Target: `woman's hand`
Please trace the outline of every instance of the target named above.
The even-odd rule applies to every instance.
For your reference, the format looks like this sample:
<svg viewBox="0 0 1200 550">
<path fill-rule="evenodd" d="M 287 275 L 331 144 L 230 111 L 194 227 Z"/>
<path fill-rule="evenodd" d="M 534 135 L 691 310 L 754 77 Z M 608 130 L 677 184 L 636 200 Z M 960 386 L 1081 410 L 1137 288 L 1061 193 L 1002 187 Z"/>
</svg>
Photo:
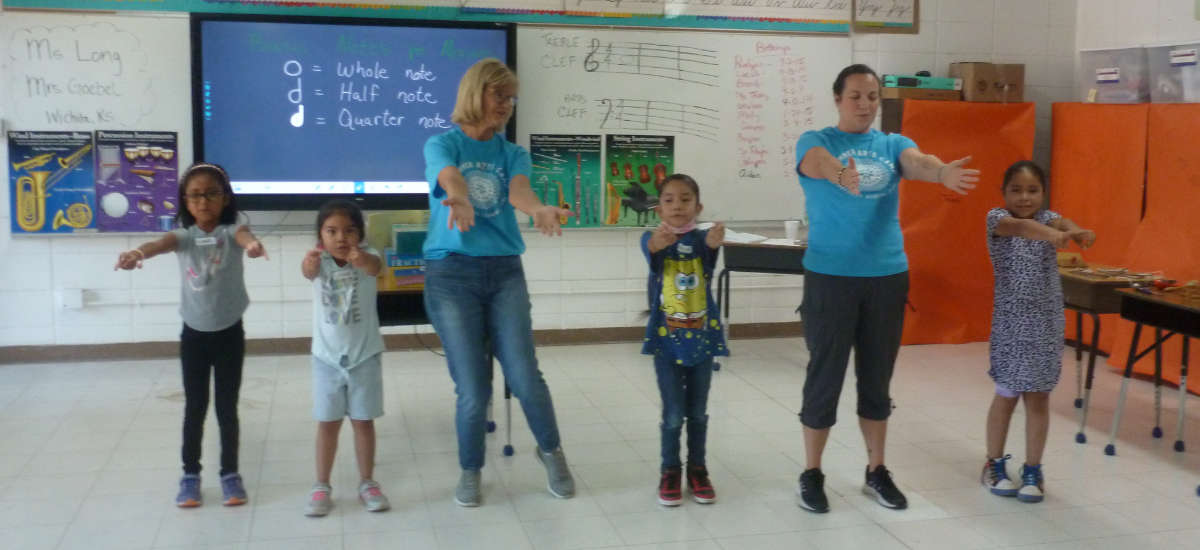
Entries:
<svg viewBox="0 0 1200 550">
<path fill-rule="evenodd" d="M 860 173 L 857 171 L 855 157 L 849 157 L 847 164 L 843 167 L 839 169 L 837 173 L 830 181 L 839 186 L 845 188 L 851 195 L 859 195 Z"/>
<path fill-rule="evenodd" d="M 561 236 L 562 232 L 560 220 L 576 215 L 571 210 L 549 205 L 544 205 L 535 209 L 531 216 L 533 220 L 535 228 L 539 230 L 542 234 L 549 236 Z"/>
<path fill-rule="evenodd" d="M 462 196 L 443 199 L 441 204 L 450 208 L 450 212 L 447 221 L 447 229 L 453 229 L 456 224 L 461 232 L 466 232 L 473 228 L 475 215 L 473 206 L 468 197 Z"/>
<path fill-rule="evenodd" d="M 970 162 L 972 157 L 968 156 L 943 165 L 939 170 L 939 182 L 948 189 L 962 195 L 966 195 L 969 190 L 975 188 L 975 183 L 979 181 L 980 170 L 964 168 L 965 165 Z"/>
</svg>

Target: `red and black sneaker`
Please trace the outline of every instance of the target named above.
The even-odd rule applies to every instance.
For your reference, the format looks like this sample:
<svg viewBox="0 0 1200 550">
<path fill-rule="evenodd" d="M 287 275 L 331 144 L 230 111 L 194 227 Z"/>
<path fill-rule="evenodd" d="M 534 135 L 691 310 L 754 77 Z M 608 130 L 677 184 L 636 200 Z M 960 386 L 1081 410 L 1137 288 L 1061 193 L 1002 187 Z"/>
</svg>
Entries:
<svg viewBox="0 0 1200 550">
<path fill-rule="evenodd" d="M 679 506 L 682 500 L 681 493 L 681 470 L 678 468 L 669 468 L 663 470 L 658 489 L 658 503 L 664 506 Z"/>
<path fill-rule="evenodd" d="M 709 479 L 707 469 L 702 465 L 688 465 L 687 472 L 688 487 L 693 498 L 697 503 L 704 504 L 709 504 L 716 501 L 716 496 L 715 491 Z"/>
</svg>

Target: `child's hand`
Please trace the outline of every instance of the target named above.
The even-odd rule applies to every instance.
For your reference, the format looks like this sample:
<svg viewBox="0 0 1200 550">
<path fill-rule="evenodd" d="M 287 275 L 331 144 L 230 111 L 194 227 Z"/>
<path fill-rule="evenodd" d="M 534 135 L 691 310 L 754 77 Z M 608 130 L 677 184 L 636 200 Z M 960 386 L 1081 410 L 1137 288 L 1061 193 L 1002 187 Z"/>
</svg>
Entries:
<svg viewBox="0 0 1200 550">
<path fill-rule="evenodd" d="M 722 222 L 717 222 L 708 230 L 705 241 L 707 246 L 712 249 L 719 248 L 723 243 L 725 235 L 725 227 Z"/>
<path fill-rule="evenodd" d="M 975 183 L 979 181 L 980 171 L 975 169 L 967 169 L 963 166 L 970 162 L 971 157 L 967 156 L 944 165 L 939 171 L 939 182 L 948 189 L 962 195 L 966 195 L 968 190 L 975 188 Z"/>
<path fill-rule="evenodd" d="M 656 252 L 666 248 L 674 244 L 678 239 L 677 235 L 663 222 L 656 228 L 649 241 L 648 245 L 652 252 Z"/>
<path fill-rule="evenodd" d="M 308 251 L 302 261 L 302 267 L 307 271 L 315 271 L 319 268 L 322 251 L 319 248 L 315 248 Z"/>
<path fill-rule="evenodd" d="M 263 257 L 269 260 L 265 248 L 260 240 L 255 239 L 255 240 L 247 245 L 245 249 L 248 257 L 253 258 Z"/>
<path fill-rule="evenodd" d="M 562 232 L 561 227 L 561 220 L 576 215 L 572 211 L 550 205 L 545 205 L 533 210 L 532 217 L 534 225 L 542 234 L 549 236 L 561 236 Z"/>
<path fill-rule="evenodd" d="M 473 207 L 468 197 L 455 197 L 442 200 L 442 205 L 450 208 L 449 216 L 447 218 L 447 229 L 453 229 L 456 224 L 460 232 L 467 232 L 473 227 L 475 214 Z"/>
<path fill-rule="evenodd" d="M 144 259 L 144 254 L 138 249 L 135 249 L 123 252 L 119 256 L 114 268 L 114 270 L 120 269 L 129 270 L 142 267 L 142 263 Z"/>
<path fill-rule="evenodd" d="M 360 270 L 364 269 L 368 266 L 368 262 L 370 255 L 364 252 L 360 248 L 356 247 L 351 250 L 347 256 L 347 260 L 350 265 Z"/>
<path fill-rule="evenodd" d="M 834 179 L 833 183 L 844 188 L 852 195 L 860 195 L 859 189 L 860 177 L 854 157 L 850 157 L 846 166 L 838 171 L 837 175 Z"/>
<path fill-rule="evenodd" d="M 1068 233 L 1070 239 L 1074 241 L 1082 248 L 1086 249 L 1093 245 L 1096 237 L 1093 231 L 1084 229 L 1081 228 Z"/>
<path fill-rule="evenodd" d="M 1048 241 L 1054 245 L 1058 249 L 1064 249 L 1068 247 L 1071 239 L 1070 234 L 1067 232 L 1051 229 L 1052 233 Z"/>
</svg>

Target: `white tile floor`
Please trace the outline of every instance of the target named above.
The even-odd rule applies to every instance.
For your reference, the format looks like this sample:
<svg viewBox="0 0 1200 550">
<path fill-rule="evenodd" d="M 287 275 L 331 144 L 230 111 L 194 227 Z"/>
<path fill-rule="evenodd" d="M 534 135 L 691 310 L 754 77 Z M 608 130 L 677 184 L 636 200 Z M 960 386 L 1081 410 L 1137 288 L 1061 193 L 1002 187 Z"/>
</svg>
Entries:
<svg viewBox="0 0 1200 550">
<path fill-rule="evenodd" d="M 710 403 L 709 465 L 721 502 L 663 510 L 654 502 L 658 458 L 657 393 L 650 364 L 632 344 L 547 347 L 538 352 L 556 404 L 565 447 L 580 488 L 576 499 L 561 502 L 546 494 L 543 470 L 532 455 L 533 442 L 518 407 L 513 428 L 515 457 L 503 457 L 503 404 L 495 408 L 502 429 L 489 437 L 484 507 L 464 510 L 451 502 L 458 471 L 453 430 L 453 388 L 441 358 L 424 351 L 385 355 L 387 415 L 378 422 L 379 448 L 377 475 L 394 505 L 390 512 L 369 515 L 353 496 L 356 478 L 349 429 L 344 430 L 334 483 L 337 508 L 328 518 L 306 519 L 301 512 L 312 480 L 314 423 L 310 419 L 308 356 L 248 357 L 241 403 L 241 462 L 251 504 L 236 508 L 221 508 L 216 476 L 217 430 L 211 415 L 205 438 L 205 507 L 189 510 L 175 509 L 181 400 L 177 361 L 0 365 L 0 548 L 50 548 L 409 549 L 770 549 L 1040 548 L 1068 550 L 1200 548 L 1200 497 L 1200 402 L 1189 408 L 1188 453 L 1173 453 L 1176 393 L 1166 393 L 1165 440 L 1151 439 L 1153 388 L 1145 381 L 1134 382 L 1116 458 L 1102 455 L 1120 378 L 1104 368 L 1099 374 L 1086 446 L 1075 444 L 1074 363 L 1070 359 L 1055 398 L 1046 460 L 1048 500 L 1035 506 L 991 496 L 976 484 L 983 451 L 983 425 L 991 390 L 986 372 L 986 344 L 904 347 L 892 389 L 897 405 L 889 433 L 888 463 L 912 504 L 908 511 L 885 510 L 859 493 L 865 457 L 853 414 L 853 399 L 844 399 L 824 462 L 833 513 L 815 516 L 794 506 L 794 485 L 804 457 L 797 419 L 806 358 L 801 339 L 734 341 L 735 357 L 716 375 Z M 1018 463 L 1023 453 L 1022 418 L 1018 412 L 1010 442 Z"/>
</svg>

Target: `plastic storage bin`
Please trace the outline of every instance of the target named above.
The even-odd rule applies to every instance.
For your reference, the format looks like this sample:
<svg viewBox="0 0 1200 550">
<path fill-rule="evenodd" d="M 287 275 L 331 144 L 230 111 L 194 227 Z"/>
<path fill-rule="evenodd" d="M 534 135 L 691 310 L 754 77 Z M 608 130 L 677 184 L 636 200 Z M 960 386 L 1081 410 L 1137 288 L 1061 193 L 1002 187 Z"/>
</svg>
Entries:
<svg viewBox="0 0 1200 550">
<path fill-rule="evenodd" d="M 1149 85 L 1152 102 L 1159 103 L 1200 102 L 1200 66 L 1198 56 L 1200 52 L 1200 43 L 1187 43 L 1146 47 L 1149 70 Z"/>
<path fill-rule="evenodd" d="M 1080 55 L 1080 89 L 1083 102 L 1108 103 L 1141 103 L 1149 101 L 1149 75 L 1146 49 L 1140 46 L 1133 48 L 1090 50 L 1081 50 Z"/>
</svg>

